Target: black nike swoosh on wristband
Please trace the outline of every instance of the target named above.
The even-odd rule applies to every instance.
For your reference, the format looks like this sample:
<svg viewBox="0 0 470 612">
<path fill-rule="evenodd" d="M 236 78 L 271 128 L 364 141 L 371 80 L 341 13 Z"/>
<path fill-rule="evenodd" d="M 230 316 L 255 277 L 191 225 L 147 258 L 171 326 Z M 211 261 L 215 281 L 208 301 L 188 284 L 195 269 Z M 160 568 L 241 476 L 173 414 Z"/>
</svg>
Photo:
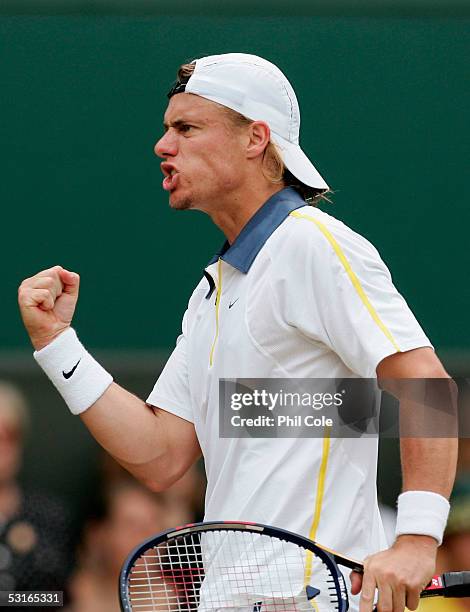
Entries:
<svg viewBox="0 0 470 612">
<path fill-rule="evenodd" d="M 72 369 L 68 372 L 62 371 L 63 377 L 66 379 L 68 379 L 73 375 L 81 360 L 80 358 L 78 361 Z"/>
</svg>

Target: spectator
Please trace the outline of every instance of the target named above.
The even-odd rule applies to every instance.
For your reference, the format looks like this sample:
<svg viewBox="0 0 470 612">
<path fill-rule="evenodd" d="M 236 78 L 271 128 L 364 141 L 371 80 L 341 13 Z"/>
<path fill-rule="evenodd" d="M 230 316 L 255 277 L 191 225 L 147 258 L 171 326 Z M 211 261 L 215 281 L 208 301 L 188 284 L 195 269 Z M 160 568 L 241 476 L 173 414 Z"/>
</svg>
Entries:
<svg viewBox="0 0 470 612">
<path fill-rule="evenodd" d="M 0 590 L 63 590 L 71 563 L 70 529 L 70 521 L 68 513 L 62 502 L 43 492 L 31 490 L 22 486 L 18 480 L 18 474 L 21 467 L 24 441 L 29 422 L 29 414 L 26 401 L 19 389 L 9 383 L 0 381 Z"/>
<path fill-rule="evenodd" d="M 174 515 L 165 496 L 154 494 L 135 481 L 127 479 L 111 484 L 105 495 L 103 517 L 88 523 L 85 530 L 81 557 L 78 568 L 71 581 L 70 590 L 72 601 L 70 612 L 119 612 L 118 586 L 118 576 L 125 559 L 132 549 L 146 539 L 167 528 L 174 526 Z M 187 517 L 191 518 L 190 509 L 183 510 Z"/>
<path fill-rule="evenodd" d="M 204 499 L 206 484 L 205 477 L 199 464 L 193 464 L 185 474 L 168 489 L 164 492 L 169 505 L 173 510 L 173 522 L 170 527 L 180 525 L 198 520 L 202 520 L 204 513 Z"/>
</svg>

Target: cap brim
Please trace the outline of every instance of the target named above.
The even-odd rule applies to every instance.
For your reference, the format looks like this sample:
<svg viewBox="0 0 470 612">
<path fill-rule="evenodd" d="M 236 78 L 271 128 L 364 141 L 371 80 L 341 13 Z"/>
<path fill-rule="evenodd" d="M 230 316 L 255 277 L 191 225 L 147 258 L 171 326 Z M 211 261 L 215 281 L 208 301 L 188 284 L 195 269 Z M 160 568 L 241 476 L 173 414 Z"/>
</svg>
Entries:
<svg viewBox="0 0 470 612">
<path fill-rule="evenodd" d="M 329 186 L 299 146 L 288 141 L 271 131 L 271 138 L 278 147 L 285 165 L 290 172 L 301 182 L 308 186 L 322 190 L 329 190 Z"/>
</svg>

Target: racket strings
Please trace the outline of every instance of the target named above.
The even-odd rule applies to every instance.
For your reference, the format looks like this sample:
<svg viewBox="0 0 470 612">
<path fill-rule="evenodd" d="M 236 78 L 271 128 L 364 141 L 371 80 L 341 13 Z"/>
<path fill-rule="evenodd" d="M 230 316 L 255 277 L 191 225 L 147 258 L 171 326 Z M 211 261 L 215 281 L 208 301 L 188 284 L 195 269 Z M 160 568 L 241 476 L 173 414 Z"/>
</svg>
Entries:
<svg viewBox="0 0 470 612">
<path fill-rule="evenodd" d="M 231 612 L 235 610 L 245 612 L 304 612 L 308 611 L 327 612 L 339 609 L 335 582 L 327 565 L 316 555 L 308 562 L 310 573 L 308 583 L 320 593 L 310 602 L 306 594 L 306 566 L 307 551 L 299 546 L 259 533 L 220 530 L 201 533 L 193 532 L 181 535 L 149 549 L 135 562 L 130 572 L 128 584 L 128 596 L 131 610 L 146 612 L 154 611 L 183 612 Z"/>
</svg>

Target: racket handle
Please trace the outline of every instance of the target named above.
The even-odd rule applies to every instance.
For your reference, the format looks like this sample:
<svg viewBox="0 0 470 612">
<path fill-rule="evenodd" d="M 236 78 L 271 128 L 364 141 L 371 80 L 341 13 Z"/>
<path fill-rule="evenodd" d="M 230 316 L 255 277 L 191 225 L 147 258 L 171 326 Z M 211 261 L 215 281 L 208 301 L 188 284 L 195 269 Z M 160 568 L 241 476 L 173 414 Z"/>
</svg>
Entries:
<svg viewBox="0 0 470 612">
<path fill-rule="evenodd" d="M 440 596 L 449 598 L 470 597 L 470 571 L 465 571 L 461 572 L 448 572 L 441 575 L 434 576 L 428 586 L 422 591 L 421 596 L 422 598 Z"/>
<path fill-rule="evenodd" d="M 444 584 L 444 589 L 443 596 L 456 598 L 461 597 L 470 597 L 470 571 L 463 571 L 461 572 L 450 572 L 442 574 L 442 580 Z"/>
</svg>

